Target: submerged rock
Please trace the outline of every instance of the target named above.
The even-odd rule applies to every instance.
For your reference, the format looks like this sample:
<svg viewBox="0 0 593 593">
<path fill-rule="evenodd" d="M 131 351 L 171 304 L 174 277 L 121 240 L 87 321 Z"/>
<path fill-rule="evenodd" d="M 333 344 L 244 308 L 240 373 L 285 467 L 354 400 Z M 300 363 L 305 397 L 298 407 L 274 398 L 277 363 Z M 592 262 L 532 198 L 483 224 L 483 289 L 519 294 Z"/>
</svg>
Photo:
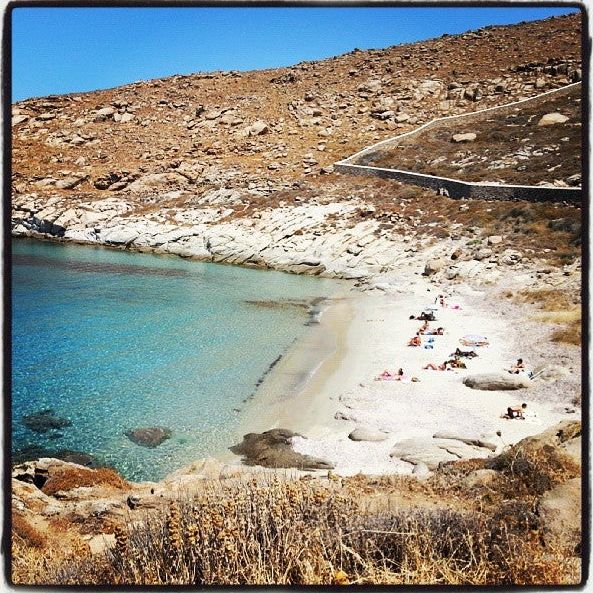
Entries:
<svg viewBox="0 0 593 593">
<path fill-rule="evenodd" d="M 52 409 L 47 409 L 23 416 L 22 421 L 27 428 L 35 432 L 42 433 L 71 426 L 71 421 L 67 419 L 58 417 L 55 414 Z"/>
<path fill-rule="evenodd" d="M 296 468 L 304 470 L 323 469 L 332 469 L 334 465 L 324 460 L 295 452 L 292 448 L 291 439 L 296 436 L 303 436 L 299 434 L 286 429 L 277 428 L 261 433 L 250 433 L 245 435 L 242 442 L 229 448 L 234 453 L 242 456 L 242 461 L 247 465 L 260 465 L 265 467 L 288 468 Z"/>
<path fill-rule="evenodd" d="M 127 431 L 125 434 L 131 441 L 140 446 L 154 448 L 163 443 L 163 442 L 171 437 L 172 433 L 170 429 L 162 427 L 147 427 L 145 428 L 139 428 Z"/>
</svg>

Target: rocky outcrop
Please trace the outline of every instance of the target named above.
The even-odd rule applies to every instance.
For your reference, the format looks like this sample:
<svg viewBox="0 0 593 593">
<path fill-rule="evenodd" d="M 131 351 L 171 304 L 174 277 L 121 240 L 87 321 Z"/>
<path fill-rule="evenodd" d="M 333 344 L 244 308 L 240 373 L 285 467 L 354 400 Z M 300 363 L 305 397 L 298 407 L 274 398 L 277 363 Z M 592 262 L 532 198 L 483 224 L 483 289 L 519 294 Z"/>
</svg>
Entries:
<svg viewBox="0 0 593 593">
<path fill-rule="evenodd" d="M 327 461 L 298 453 L 293 450 L 291 444 L 291 437 L 302 436 L 289 430 L 283 429 L 273 429 L 260 434 L 250 433 L 245 435 L 242 442 L 230 448 L 233 453 L 242 456 L 242 461 L 248 465 L 261 465 L 265 467 L 286 468 L 295 468 L 304 470 L 319 469 L 333 469 L 333 465 Z"/>
<path fill-rule="evenodd" d="M 492 454 L 494 443 L 483 440 L 477 437 L 472 438 L 449 435 L 442 437 L 435 435 L 432 439 L 420 438 L 405 439 L 396 443 L 390 454 L 391 458 L 396 458 L 414 465 L 423 464 L 430 470 L 434 470 L 444 463 L 461 459 L 474 458 L 483 458 Z"/>
<path fill-rule="evenodd" d="M 516 390 L 530 387 L 532 383 L 528 376 L 521 374 L 499 373 L 485 373 L 467 376 L 463 380 L 463 384 L 470 388 L 478 390 L 493 391 Z"/>
<path fill-rule="evenodd" d="M 563 483 L 544 493 L 539 500 L 537 509 L 543 526 L 543 537 L 547 546 L 567 549 L 571 555 L 579 555 L 581 548 L 582 494 L 581 478 L 576 477 Z"/>
</svg>

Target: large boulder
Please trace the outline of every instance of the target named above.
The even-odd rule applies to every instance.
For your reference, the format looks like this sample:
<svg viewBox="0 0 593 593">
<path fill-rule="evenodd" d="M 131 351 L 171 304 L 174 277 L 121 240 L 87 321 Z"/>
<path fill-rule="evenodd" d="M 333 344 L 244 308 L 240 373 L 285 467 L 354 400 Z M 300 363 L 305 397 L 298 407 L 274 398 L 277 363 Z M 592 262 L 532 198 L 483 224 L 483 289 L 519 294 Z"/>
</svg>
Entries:
<svg viewBox="0 0 593 593">
<path fill-rule="evenodd" d="M 429 470 L 435 470 L 440 464 L 461 459 L 485 457 L 491 452 L 485 448 L 472 446 L 459 440 L 453 439 L 427 438 L 416 437 L 397 442 L 390 454 L 391 458 L 397 458 L 414 465 L 425 464 Z"/>
<path fill-rule="evenodd" d="M 521 374 L 503 373 L 485 373 L 467 376 L 463 379 L 463 384 L 473 389 L 489 391 L 516 390 L 530 387 L 532 383 L 528 376 Z"/>
<path fill-rule="evenodd" d="M 352 431 L 348 436 L 348 438 L 354 441 L 362 441 L 377 442 L 386 440 L 388 437 L 388 433 L 383 432 L 383 431 L 371 428 L 360 427 Z"/>
<path fill-rule="evenodd" d="M 269 128 L 267 123 L 263 121 L 259 120 L 247 128 L 246 131 L 249 136 L 255 136 L 264 134 L 268 132 Z"/>
<path fill-rule="evenodd" d="M 138 445 L 151 448 L 155 448 L 171 437 L 172 432 L 170 429 L 161 427 L 148 427 L 144 428 L 139 428 L 127 431 L 125 434 L 131 441 Z"/>
<path fill-rule="evenodd" d="M 543 116 L 539 121 L 537 125 L 540 126 L 547 126 L 564 123 L 570 119 L 566 116 L 559 113 L 548 113 Z"/>
<path fill-rule="evenodd" d="M 427 261 L 425 265 L 424 274 L 426 276 L 430 276 L 436 273 L 448 265 L 448 261 L 443 258 L 435 258 Z"/>
<path fill-rule="evenodd" d="M 564 367 L 559 365 L 549 364 L 551 365 L 541 365 L 537 367 L 533 370 L 534 377 L 548 382 L 552 382 L 566 378 L 570 375 L 570 371 Z"/>
<path fill-rule="evenodd" d="M 493 452 L 496 451 L 500 443 L 499 437 L 493 434 L 491 435 L 481 434 L 463 433 L 461 434 L 456 432 L 442 431 L 434 434 L 432 438 L 437 439 L 456 440 L 471 446 L 488 449 Z"/>
<path fill-rule="evenodd" d="M 477 134 L 472 132 L 467 132 L 469 133 L 462 133 L 454 134 L 452 137 L 452 141 L 458 143 L 471 142 L 475 140 L 477 136 Z"/>
<path fill-rule="evenodd" d="M 242 461 L 247 465 L 260 465 L 265 467 L 288 468 L 296 468 L 304 470 L 323 469 L 331 469 L 335 466 L 329 462 L 321 459 L 295 452 L 292 447 L 291 439 L 296 436 L 303 436 L 286 429 L 278 428 L 261 433 L 251 433 L 244 435 L 242 442 L 229 448 L 234 453 L 242 456 Z"/>
</svg>

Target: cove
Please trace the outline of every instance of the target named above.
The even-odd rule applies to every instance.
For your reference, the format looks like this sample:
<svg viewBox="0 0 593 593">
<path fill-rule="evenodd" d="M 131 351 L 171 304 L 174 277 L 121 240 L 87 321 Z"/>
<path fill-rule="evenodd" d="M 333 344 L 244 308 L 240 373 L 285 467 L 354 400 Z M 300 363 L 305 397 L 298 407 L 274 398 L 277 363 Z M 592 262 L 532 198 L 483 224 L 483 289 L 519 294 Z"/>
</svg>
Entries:
<svg viewBox="0 0 593 593">
<path fill-rule="evenodd" d="M 19 239 L 12 241 L 12 351 L 11 393 L 13 454 L 34 447 L 49 451 L 73 450 L 90 454 L 132 480 L 157 480 L 197 458 L 219 455 L 234 443 L 228 441 L 251 395 L 275 361 L 309 330 L 310 304 L 338 293 L 343 283 L 324 279 L 185 260 L 180 258 Z M 131 441 L 124 433 L 137 428 L 155 426 L 171 429 L 171 437 L 155 448 L 142 447 Z M 50 409 L 56 417 L 70 423 L 41 431 L 26 418 Z"/>
</svg>

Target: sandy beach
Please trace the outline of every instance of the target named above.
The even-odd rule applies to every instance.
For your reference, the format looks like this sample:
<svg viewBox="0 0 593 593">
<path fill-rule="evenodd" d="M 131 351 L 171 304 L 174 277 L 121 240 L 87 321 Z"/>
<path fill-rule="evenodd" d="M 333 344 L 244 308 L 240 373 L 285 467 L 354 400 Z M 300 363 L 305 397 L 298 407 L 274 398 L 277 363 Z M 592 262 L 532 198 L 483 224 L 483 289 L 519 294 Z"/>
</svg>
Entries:
<svg viewBox="0 0 593 593">
<path fill-rule="evenodd" d="M 546 345 L 546 334 L 551 329 L 531 317 L 528 309 L 504 302 L 500 291 L 487 288 L 476 290 L 463 285 L 442 289 L 423 277 L 416 277 L 390 294 L 381 291 L 361 292 L 351 291 L 346 297 L 329 307 L 319 325 L 278 364 L 257 394 L 242 424 L 248 433 L 280 427 L 296 431 L 307 438 L 293 438 L 294 450 L 335 463 L 335 472 L 342 475 L 366 474 L 413 473 L 415 465 L 390 454 L 396 446 L 416 448 L 424 442 L 430 445 L 436 433 L 447 433 L 475 439 L 481 438 L 497 445 L 497 451 L 530 435 L 536 434 L 564 419 L 580 419 L 580 410 L 571 405 L 570 400 L 579 390 L 578 353 Z M 535 379 L 530 388 L 513 391 L 484 391 L 471 389 L 462 383 L 464 377 L 478 373 L 498 372 L 511 367 L 519 357 L 524 358 L 528 371 L 542 364 L 560 364 L 570 371 L 570 376 L 557 384 Z M 441 292 L 446 295 L 446 307 L 439 307 L 430 328 L 445 327 L 445 335 L 435 336 L 432 349 L 406 345 L 423 323 L 409 318 L 432 304 Z M 478 358 L 464 359 L 468 368 L 445 371 L 423 370 L 427 363 L 441 364 L 460 346 L 460 337 L 476 333 L 488 338 L 489 346 L 477 348 Z M 305 361 L 313 371 L 300 389 L 290 396 L 279 390 Z M 356 428 L 384 431 L 388 438 L 379 442 L 351 440 L 348 435 Z M 526 420 L 501 419 L 508 406 L 515 406 L 527 403 Z M 385 370 L 395 373 L 401 367 L 404 371 L 405 381 L 377 381 L 377 376 Z M 491 452 L 483 449 L 475 452 L 475 456 L 485 456 Z M 325 356 L 321 363 L 311 367 L 313 359 Z"/>
</svg>

